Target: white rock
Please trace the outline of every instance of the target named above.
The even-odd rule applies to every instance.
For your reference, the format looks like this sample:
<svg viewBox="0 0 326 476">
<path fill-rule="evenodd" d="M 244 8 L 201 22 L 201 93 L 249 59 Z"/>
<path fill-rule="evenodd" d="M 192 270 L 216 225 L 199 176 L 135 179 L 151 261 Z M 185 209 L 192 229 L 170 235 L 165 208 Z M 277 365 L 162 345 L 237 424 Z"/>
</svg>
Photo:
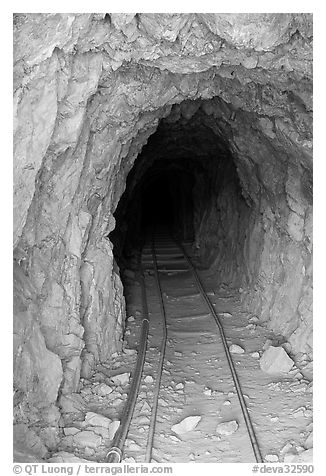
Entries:
<svg viewBox="0 0 326 476">
<path fill-rule="evenodd" d="M 279 421 L 279 417 L 277 416 L 273 416 L 270 418 L 272 422 L 275 422 Z"/>
<path fill-rule="evenodd" d="M 129 316 L 127 320 L 129 321 L 127 322 L 131 322 L 135 321 L 135 320 L 134 316 Z"/>
<path fill-rule="evenodd" d="M 80 431 L 80 429 L 73 427 L 66 427 L 68 428 L 64 428 L 63 431 L 66 436 L 73 435 L 74 435 Z"/>
<path fill-rule="evenodd" d="M 306 449 L 311 449 L 313 446 L 313 433 L 312 431 L 305 441 L 304 445 Z"/>
<path fill-rule="evenodd" d="M 238 427 L 238 423 L 234 420 L 230 421 L 221 423 L 217 425 L 216 429 L 216 433 L 220 435 L 225 435 L 227 436 L 232 434 L 237 431 Z"/>
<path fill-rule="evenodd" d="M 102 437 L 96 434 L 92 431 L 89 431 L 85 430 L 87 431 L 82 431 L 73 436 L 73 441 L 76 446 L 81 447 L 88 447 L 96 449 L 97 447 L 101 445 L 102 441 Z"/>
<path fill-rule="evenodd" d="M 124 385 L 128 383 L 130 378 L 130 373 L 128 372 L 127 372 L 111 377 L 111 381 L 116 385 Z"/>
<path fill-rule="evenodd" d="M 136 460 L 132 457 L 127 457 L 123 459 L 123 462 L 132 463 L 136 463 Z"/>
<path fill-rule="evenodd" d="M 145 401 L 141 408 L 140 412 L 143 413 L 149 413 L 151 410 L 151 408 L 147 401 Z"/>
<path fill-rule="evenodd" d="M 108 429 L 110 424 L 112 423 L 112 420 L 102 415 L 92 412 L 87 412 L 85 418 L 85 424 L 87 425 L 103 427 Z"/>
<path fill-rule="evenodd" d="M 189 416 L 184 419 L 179 423 L 171 427 L 172 431 L 174 431 L 176 434 L 181 435 L 188 432 L 193 430 L 197 426 L 201 419 L 201 416 Z"/>
<path fill-rule="evenodd" d="M 204 390 L 204 395 L 209 396 L 213 395 L 212 394 L 212 390 L 211 389 L 208 389 Z"/>
<path fill-rule="evenodd" d="M 293 450 L 293 444 L 289 442 L 288 441 L 280 451 L 281 454 L 287 453 L 292 450 Z"/>
<path fill-rule="evenodd" d="M 238 345 L 234 344 L 232 344 L 229 348 L 230 352 L 234 354 L 243 354 L 245 352 L 243 348 Z"/>
<path fill-rule="evenodd" d="M 232 314 L 228 312 L 219 312 L 218 315 L 224 317 L 232 317 Z"/>
<path fill-rule="evenodd" d="M 227 401 L 224 401 L 223 405 L 231 405 L 231 402 L 229 400 L 225 400 Z"/>
<path fill-rule="evenodd" d="M 118 420 L 116 420 L 111 423 L 110 422 L 109 429 L 109 438 L 112 440 L 114 437 L 120 425 L 120 421 Z"/>
<path fill-rule="evenodd" d="M 175 388 L 178 389 L 176 390 L 183 389 L 184 388 L 184 384 L 182 383 L 178 383 Z"/>
<path fill-rule="evenodd" d="M 180 442 L 180 439 L 178 438 L 174 435 L 169 435 L 169 437 L 171 440 L 176 442 Z"/>
<path fill-rule="evenodd" d="M 279 460 L 278 455 L 274 454 L 266 454 L 264 458 L 266 462 L 278 462 Z"/>
<path fill-rule="evenodd" d="M 113 390 L 111 387 L 104 383 L 99 384 L 94 390 L 94 394 L 95 393 L 100 396 L 105 396 L 111 394 Z"/>
<path fill-rule="evenodd" d="M 260 366 L 262 370 L 266 373 L 271 374 L 280 374 L 284 373 L 289 372 L 292 367 L 294 363 L 292 359 L 288 355 L 283 348 L 284 347 L 279 347 L 269 346 L 262 355 L 260 359 Z"/>
<path fill-rule="evenodd" d="M 176 351 L 174 352 L 175 356 L 180 356 L 180 357 L 184 354 L 180 353 L 182 352 Z"/>
<path fill-rule="evenodd" d="M 259 358 L 260 356 L 259 352 L 253 352 L 251 355 L 251 357 L 255 358 Z"/>
<path fill-rule="evenodd" d="M 149 375 L 145 377 L 144 382 L 147 383 L 153 383 L 154 381 L 153 377 Z"/>
</svg>

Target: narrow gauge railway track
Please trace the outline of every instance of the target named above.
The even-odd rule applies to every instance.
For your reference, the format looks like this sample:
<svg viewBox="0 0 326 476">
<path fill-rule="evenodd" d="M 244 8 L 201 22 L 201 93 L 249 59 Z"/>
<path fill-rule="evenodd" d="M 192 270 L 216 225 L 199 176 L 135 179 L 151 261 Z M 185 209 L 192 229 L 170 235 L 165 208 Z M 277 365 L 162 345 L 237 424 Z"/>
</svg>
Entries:
<svg viewBox="0 0 326 476">
<path fill-rule="evenodd" d="M 121 421 L 121 424 L 109 450 L 106 461 L 110 463 L 121 462 L 124 446 L 134 413 L 146 356 L 146 350 L 150 321 L 149 317 L 146 284 L 143 271 L 151 271 L 155 279 L 156 297 L 159 303 L 160 315 L 162 326 L 161 342 L 151 405 L 151 412 L 146 447 L 143 452 L 145 462 L 151 462 L 156 430 L 163 367 L 165 358 L 169 324 L 165 304 L 164 291 L 162 287 L 160 274 L 174 274 L 186 272 L 190 272 L 196 288 L 208 312 L 210 319 L 214 321 L 216 333 L 223 347 L 230 375 L 235 389 L 252 452 L 256 462 L 263 461 L 250 417 L 248 411 L 237 373 L 230 353 L 222 324 L 203 286 L 196 270 L 183 245 L 172 240 L 169 236 L 165 234 L 153 237 L 150 247 L 145 247 L 143 252 L 140 277 L 142 293 L 143 316 L 137 362 L 132 377 L 131 385 Z"/>
</svg>

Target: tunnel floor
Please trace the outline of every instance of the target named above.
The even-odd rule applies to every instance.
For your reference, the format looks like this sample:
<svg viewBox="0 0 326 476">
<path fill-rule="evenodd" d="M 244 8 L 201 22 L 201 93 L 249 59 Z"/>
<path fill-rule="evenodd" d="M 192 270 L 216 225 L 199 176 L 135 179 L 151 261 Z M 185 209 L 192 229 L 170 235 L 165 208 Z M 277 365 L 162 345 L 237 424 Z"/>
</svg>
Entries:
<svg viewBox="0 0 326 476">
<path fill-rule="evenodd" d="M 255 460 L 219 334 L 215 324 L 208 312 L 195 285 L 191 274 L 180 257 L 180 250 L 165 241 L 162 246 L 157 245 L 158 266 L 166 312 L 168 337 L 160 390 L 152 462 L 238 462 L 249 463 Z M 245 352 L 232 356 L 264 461 L 300 461 L 300 454 L 306 450 L 306 440 L 312 429 L 312 385 L 295 367 L 283 377 L 267 375 L 259 367 L 259 355 L 267 342 L 276 344 L 275 337 L 263 327 L 258 325 L 255 317 L 242 311 L 239 292 L 224 284 L 218 290 L 214 284 L 214 274 L 201 270 L 200 275 L 204 287 L 222 322 L 228 343 L 239 345 Z M 116 355 L 110 363 L 98 366 L 98 372 L 89 380 L 83 379 L 81 392 L 85 405 L 85 411 L 107 416 L 113 426 L 120 420 L 127 395 L 130 375 L 133 371 L 140 335 L 142 307 L 139 283 L 131 273 L 126 283 L 127 315 L 124 350 L 121 355 Z M 146 445 L 162 336 L 162 320 L 151 258 L 151 245 L 148 241 L 143 249 L 142 258 L 149 310 L 150 326 L 145 365 L 139 394 L 124 450 L 124 462 L 144 462 L 144 452 Z M 97 461 L 104 460 L 106 447 L 94 445 L 94 449 L 78 449 L 76 455 Z M 188 416 L 200 416 L 197 426 L 183 434 L 178 434 L 172 427 Z M 218 434 L 217 427 L 220 423 L 236 421 L 239 427 L 229 435 Z M 71 451 L 72 438 L 66 437 L 61 444 L 60 451 Z M 191 253 L 191 244 L 184 243 L 186 250 Z M 78 421 L 72 420 L 71 427 L 78 427 Z M 81 428 L 85 428 L 85 422 L 80 422 Z"/>
</svg>

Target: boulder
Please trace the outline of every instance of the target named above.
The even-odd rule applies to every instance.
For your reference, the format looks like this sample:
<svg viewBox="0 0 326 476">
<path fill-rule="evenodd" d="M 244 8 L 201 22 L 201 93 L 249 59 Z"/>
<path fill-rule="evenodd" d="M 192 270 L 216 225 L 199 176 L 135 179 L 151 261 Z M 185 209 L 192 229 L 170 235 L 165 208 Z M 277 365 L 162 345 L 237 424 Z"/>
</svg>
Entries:
<svg viewBox="0 0 326 476">
<path fill-rule="evenodd" d="M 179 423 L 172 426 L 171 428 L 176 434 L 181 435 L 188 432 L 193 430 L 197 426 L 201 419 L 201 416 L 189 416 L 184 419 Z"/>
<path fill-rule="evenodd" d="M 260 366 L 262 370 L 266 373 L 271 374 L 279 374 L 286 373 L 290 371 L 294 364 L 293 360 L 287 354 L 283 347 L 275 347 L 271 345 L 265 350 L 260 359 Z"/>
</svg>

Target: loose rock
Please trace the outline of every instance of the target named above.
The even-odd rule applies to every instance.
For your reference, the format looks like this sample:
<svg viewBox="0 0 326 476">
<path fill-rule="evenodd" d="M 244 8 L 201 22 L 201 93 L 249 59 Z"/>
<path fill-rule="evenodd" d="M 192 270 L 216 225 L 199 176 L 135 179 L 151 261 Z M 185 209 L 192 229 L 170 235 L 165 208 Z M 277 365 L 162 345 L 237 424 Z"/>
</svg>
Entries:
<svg viewBox="0 0 326 476">
<path fill-rule="evenodd" d="M 105 396 L 110 394 L 111 392 L 112 394 L 113 389 L 106 384 L 105 383 L 101 383 L 101 384 L 94 388 L 94 393 L 95 393 L 100 396 Z"/>
<path fill-rule="evenodd" d="M 111 381 L 116 385 L 120 385 L 122 386 L 128 383 L 129 383 L 130 375 L 130 374 L 131 373 L 128 372 L 124 373 L 111 377 Z"/>
<path fill-rule="evenodd" d="M 116 420 L 111 423 L 110 422 L 109 429 L 109 438 L 112 440 L 114 438 L 115 434 L 118 429 L 120 425 L 120 421 L 118 420 Z"/>
<path fill-rule="evenodd" d="M 262 370 L 266 373 L 271 374 L 277 374 L 289 372 L 292 367 L 294 363 L 292 359 L 288 356 L 283 347 L 279 347 L 269 346 L 267 350 L 263 354 L 260 359 L 260 366 Z"/>
<path fill-rule="evenodd" d="M 67 427 L 63 429 L 64 434 L 67 436 L 74 435 L 80 431 L 80 429 L 73 427 Z"/>
<path fill-rule="evenodd" d="M 237 421 L 233 420 L 232 421 L 226 422 L 221 423 L 217 425 L 216 430 L 216 432 L 217 434 L 227 436 L 232 434 L 236 432 L 238 428 L 238 424 Z"/>
<path fill-rule="evenodd" d="M 278 462 L 279 460 L 278 455 L 274 454 L 266 454 L 264 458 L 266 462 Z"/>
<path fill-rule="evenodd" d="M 112 422 L 113 421 L 108 418 L 102 415 L 92 412 L 87 412 L 86 416 L 85 417 L 85 423 L 86 425 L 97 426 L 103 427 L 108 429 Z"/>
<path fill-rule="evenodd" d="M 177 434 L 181 435 L 190 431 L 194 430 L 196 426 L 197 426 L 201 419 L 201 416 L 189 416 L 184 419 L 179 423 L 171 427 L 172 431 L 173 431 Z"/>
<path fill-rule="evenodd" d="M 147 383 L 153 383 L 154 381 L 153 377 L 149 375 L 145 377 L 144 382 Z"/>
<path fill-rule="evenodd" d="M 229 348 L 230 352 L 234 354 L 242 354 L 246 351 L 243 348 L 238 345 L 234 344 L 232 344 Z"/>
</svg>

